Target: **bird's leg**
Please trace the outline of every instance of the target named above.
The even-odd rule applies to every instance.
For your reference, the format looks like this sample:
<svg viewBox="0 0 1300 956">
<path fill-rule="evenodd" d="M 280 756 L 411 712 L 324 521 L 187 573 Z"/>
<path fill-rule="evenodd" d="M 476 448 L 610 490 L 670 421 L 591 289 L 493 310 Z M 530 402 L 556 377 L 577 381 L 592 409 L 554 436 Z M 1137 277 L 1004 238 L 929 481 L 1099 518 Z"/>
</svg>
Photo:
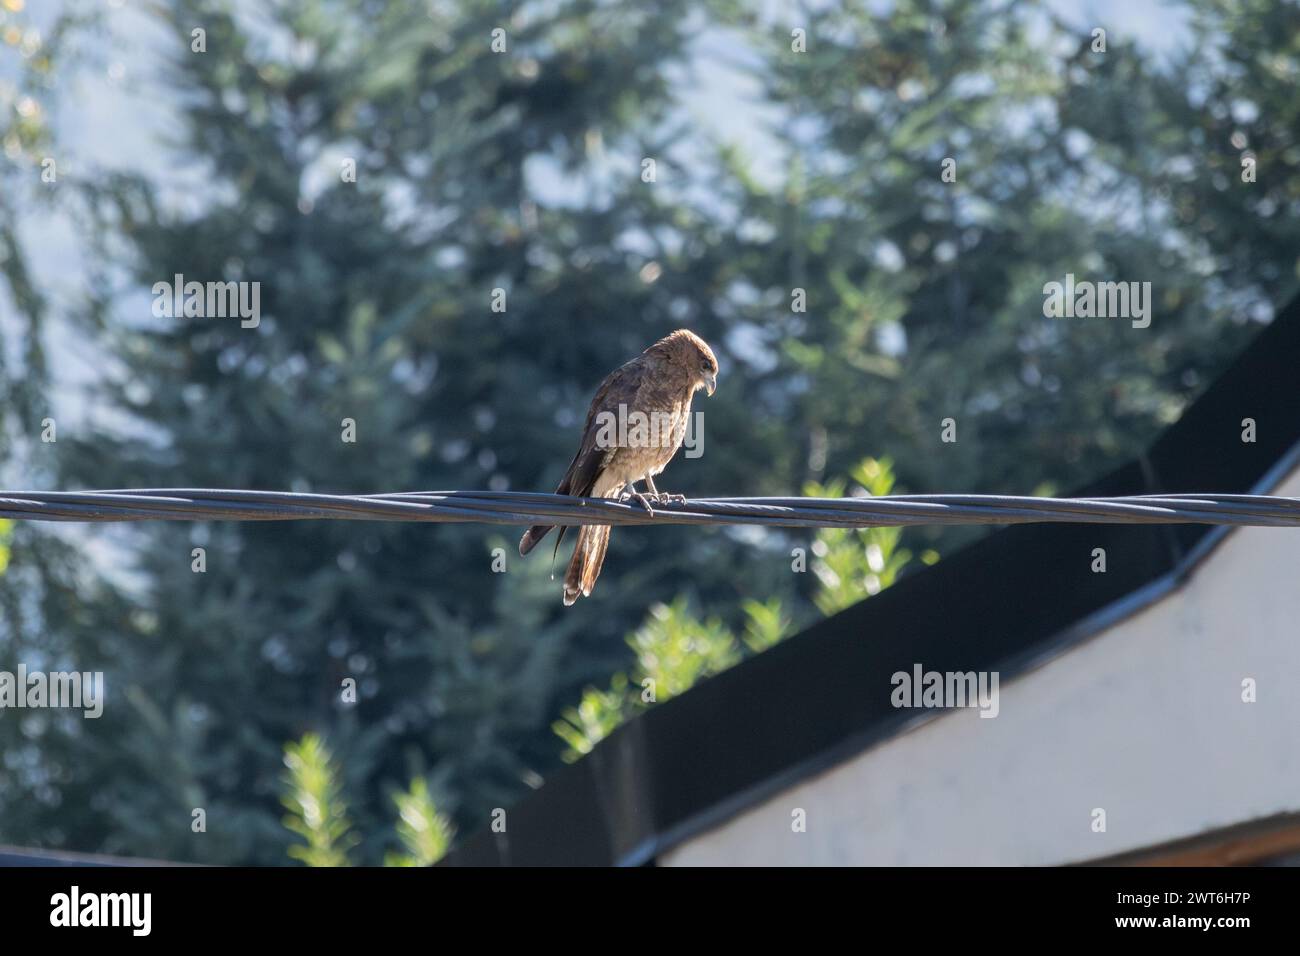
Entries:
<svg viewBox="0 0 1300 956">
<path fill-rule="evenodd" d="M 635 481 L 630 481 L 625 487 L 618 497 L 621 502 L 626 502 L 633 499 L 637 500 L 646 510 L 649 514 L 654 515 L 653 508 L 646 496 L 636 489 L 636 485 Z"/>
<path fill-rule="evenodd" d="M 650 496 L 655 502 L 660 504 L 667 503 L 678 503 L 683 504 L 687 501 L 684 495 L 676 494 L 660 493 L 654 484 L 652 476 L 648 475 L 644 479 L 650 491 Z"/>
</svg>

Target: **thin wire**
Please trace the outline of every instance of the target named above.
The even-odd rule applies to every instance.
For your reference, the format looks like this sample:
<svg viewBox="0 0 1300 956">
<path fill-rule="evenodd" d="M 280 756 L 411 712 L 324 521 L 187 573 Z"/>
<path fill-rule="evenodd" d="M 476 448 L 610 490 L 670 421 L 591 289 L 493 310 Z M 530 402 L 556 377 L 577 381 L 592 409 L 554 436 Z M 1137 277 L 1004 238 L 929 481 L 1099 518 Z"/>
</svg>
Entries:
<svg viewBox="0 0 1300 956">
<path fill-rule="evenodd" d="M 1300 527 L 1300 498 L 1231 494 L 1171 494 L 1092 498 L 1054 498 L 984 495 L 902 495 L 844 498 L 775 497 L 694 499 L 681 503 L 653 504 L 653 514 L 637 502 L 520 492 L 466 491 L 392 493 L 360 496 L 241 490 L 161 488 L 72 492 L 0 492 L 0 519 L 79 522 L 194 521 L 371 520 L 417 522 L 482 523 L 502 525 L 660 524 L 851 528 L 916 525 L 1062 523 L 1145 524 L 1193 524 Z"/>
</svg>

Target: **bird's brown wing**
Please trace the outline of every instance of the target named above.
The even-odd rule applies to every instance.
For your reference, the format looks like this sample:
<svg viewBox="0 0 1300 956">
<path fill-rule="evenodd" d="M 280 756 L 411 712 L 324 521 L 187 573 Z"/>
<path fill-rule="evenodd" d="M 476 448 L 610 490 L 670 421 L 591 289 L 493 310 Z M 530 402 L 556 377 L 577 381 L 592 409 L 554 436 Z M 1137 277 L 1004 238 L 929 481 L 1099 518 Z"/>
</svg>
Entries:
<svg viewBox="0 0 1300 956">
<path fill-rule="evenodd" d="M 590 494 L 599 477 L 618 450 L 615 446 L 601 447 L 597 442 L 602 429 L 597 419 L 603 411 L 617 417 L 620 404 L 632 410 L 648 367 L 643 356 L 638 356 L 612 372 L 600 384 L 589 408 L 580 446 L 556 490 L 556 494 L 584 497 Z M 533 526 L 522 536 L 519 547 L 520 555 L 526 555 L 554 526 Z M 565 534 L 562 528 L 556 547 Z"/>
<path fill-rule="evenodd" d="M 648 355 L 638 374 L 624 382 L 627 390 L 611 389 L 621 394 L 608 396 L 605 400 L 610 411 L 624 404 L 629 414 L 663 417 L 660 423 L 667 422 L 670 428 L 686 422 L 693 388 L 689 379 L 677 373 L 671 366 Z M 608 494 L 623 481 L 633 481 L 662 469 L 672 457 L 681 438 L 674 427 L 670 436 L 650 434 L 645 445 L 635 441 L 615 449 L 601 464 L 595 475 L 594 494 Z M 600 573 L 607 550 L 611 528 L 607 525 L 584 525 L 579 528 L 578 539 L 564 577 L 563 598 L 565 606 L 573 605 L 579 597 L 589 595 Z"/>
</svg>

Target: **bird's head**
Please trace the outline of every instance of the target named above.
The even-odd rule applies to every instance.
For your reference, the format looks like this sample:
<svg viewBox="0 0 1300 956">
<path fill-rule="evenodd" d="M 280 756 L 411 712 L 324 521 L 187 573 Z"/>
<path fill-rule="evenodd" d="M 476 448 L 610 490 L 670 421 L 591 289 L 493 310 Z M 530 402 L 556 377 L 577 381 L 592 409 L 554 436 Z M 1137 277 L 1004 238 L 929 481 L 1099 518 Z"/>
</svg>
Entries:
<svg viewBox="0 0 1300 956">
<path fill-rule="evenodd" d="M 680 329 L 660 340 L 650 349 L 660 351 L 672 362 L 685 370 L 694 389 L 705 388 L 708 395 L 712 395 L 716 389 L 718 369 L 718 362 L 712 350 L 704 340 L 694 333 L 685 329 Z"/>
</svg>

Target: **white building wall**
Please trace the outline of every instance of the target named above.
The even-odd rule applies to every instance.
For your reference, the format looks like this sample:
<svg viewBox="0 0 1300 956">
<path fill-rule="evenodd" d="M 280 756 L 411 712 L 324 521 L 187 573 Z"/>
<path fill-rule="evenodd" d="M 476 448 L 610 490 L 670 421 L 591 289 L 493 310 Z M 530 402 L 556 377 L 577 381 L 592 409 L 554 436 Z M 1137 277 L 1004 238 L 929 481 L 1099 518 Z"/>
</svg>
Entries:
<svg viewBox="0 0 1300 956">
<path fill-rule="evenodd" d="M 980 719 L 977 710 L 953 711 L 891 739 L 687 841 L 659 858 L 663 865 L 883 865 L 1060 864 L 1108 856 L 1300 808 L 1300 529 L 1246 528 L 1229 533 L 1180 589 L 1018 679 L 1000 684 L 1000 716 Z M 1293 472 L 1273 493 L 1300 497 L 1300 473 Z M 1257 681 L 1257 703 L 1242 702 L 1244 678 Z M 806 811 L 807 831 L 791 832 L 794 809 Z M 1106 832 L 1092 830 L 1094 808 L 1106 810 Z M 1112 568 L 1124 557 L 1109 554 Z"/>
</svg>

